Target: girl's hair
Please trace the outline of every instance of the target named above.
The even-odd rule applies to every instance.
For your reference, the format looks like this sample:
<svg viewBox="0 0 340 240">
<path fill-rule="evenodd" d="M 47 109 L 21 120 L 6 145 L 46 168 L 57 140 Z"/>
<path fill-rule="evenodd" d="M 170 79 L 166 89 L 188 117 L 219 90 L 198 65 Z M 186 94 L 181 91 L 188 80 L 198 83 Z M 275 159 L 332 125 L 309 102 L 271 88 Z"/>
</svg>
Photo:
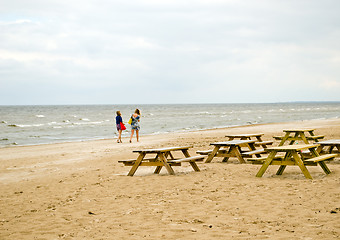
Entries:
<svg viewBox="0 0 340 240">
<path fill-rule="evenodd" d="M 121 115 L 120 111 L 116 111 L 117 116 L 121 116 Z"/>
<path fill-rule="evenodd" d="M 135 112 L 136 113 L 139 115 L 140 115 L 140 110 L 138 109 L 136 109 Z"/>
</svg>

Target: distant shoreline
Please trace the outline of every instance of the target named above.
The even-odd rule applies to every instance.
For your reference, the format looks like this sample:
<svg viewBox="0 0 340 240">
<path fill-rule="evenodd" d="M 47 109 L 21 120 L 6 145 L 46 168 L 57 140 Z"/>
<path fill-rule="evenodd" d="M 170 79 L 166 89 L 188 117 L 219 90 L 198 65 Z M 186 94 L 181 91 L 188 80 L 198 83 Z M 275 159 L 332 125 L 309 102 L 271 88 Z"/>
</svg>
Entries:
<svg viewBox="0 0 340 240">
<path fill-rule="evenodd" d="M 336 103 L 340 104 L 340 101 L 286 101 L 282 102 L 249 102 L 221 103 L 159 103 L 161 104 L 155 103 L 121 103 L 93 104 L 31 104 L 25 105 L 27 104 L 15 104 L 11 105 L 5 104 L 4 105 L 0 104 L 0 107 L 13 107 L 17 106 L 19 107 L 32 106 L 36 107 L 43 106 L 41 107 L 48 106 L 46 107 L 61 106 L 137 106 L 168 105 L 217 105 L 222 104 L 220 105 L 227 104 L 259 104 L 295 104 L 293 103 L 302 104 L 300 103 L 304 104 L 313 103 L 311 104 L 320 103 L 322 104 L 327 103 Z"/>
</svg>

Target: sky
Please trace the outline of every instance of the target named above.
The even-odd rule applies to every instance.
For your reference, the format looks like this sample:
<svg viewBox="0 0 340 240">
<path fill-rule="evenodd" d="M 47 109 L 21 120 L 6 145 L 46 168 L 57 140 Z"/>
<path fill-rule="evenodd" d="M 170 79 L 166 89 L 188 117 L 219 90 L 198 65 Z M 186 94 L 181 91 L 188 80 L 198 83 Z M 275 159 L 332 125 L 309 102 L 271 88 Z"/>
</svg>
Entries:
<svg viewBox="0 0 340 240">
<path fill-rule="evenodd" d="M 340 101 L 340 0 L 204 0 L 80 0 L 0 0 L 0 105 L 101 104 L 154 104 L 189 103 L 258 103 L 304 101 Z"/>
</svg>

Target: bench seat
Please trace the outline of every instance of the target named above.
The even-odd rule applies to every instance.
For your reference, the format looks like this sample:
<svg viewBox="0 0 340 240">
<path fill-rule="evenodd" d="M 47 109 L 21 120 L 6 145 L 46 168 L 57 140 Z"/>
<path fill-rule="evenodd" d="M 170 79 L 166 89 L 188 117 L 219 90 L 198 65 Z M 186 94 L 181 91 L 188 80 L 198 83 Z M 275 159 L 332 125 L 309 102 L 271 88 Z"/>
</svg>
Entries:
<svg viewBox="0 0 340 240">
<path fill-rule="evenodd" d="M 204 156 L 194 156 L 192 157 L 185 158 L 179 159 L 174 159 L 168 160 L 168 163 L 172 165 L 180 166 L 180 163 L 183 162 L 189 162 L 204 161 L 202 160 L 206 157 Z M 145 158 L 147 159 L 143 159 L 142 166 L 148 166 L 148 165 L 152 166 L 156 164 L 155 162 L 158 161 L 157 159 L 153 158 Z M 131 166 L 135 164 L 136 160 L 137 159 L 133 159 L 129 160 L 120 160 L 117 162 L 122 163 L 126 166 Z M 162 166 L 161 162 L 159 165 Z"/>
<path fill-rule="evenodd" d="M 257 150 L 245 152 L 240 153 L 244 156 L 249 156 L 257 154 L 265 153 L 266 151 L 263 149 L 259 149 Z"/>
<path fill-rule="evenodd" d="M 315 163 L 324 161 L 328 160 L 332 160 L 338 155 L 336 154 L 326 154 L 316 157 L 314 157 L 309 159 L 305 159 L 304 162 L 315 162 Z"/>
<path fill-rule="evenodd" d="M 213 150 L 202 150 L 204 151 L 200 150 L 195 152 L 198 154 L 203 155 L 210 155 L 208 154 L 212 153 Z"/>
<path fill-rule="evenodd" d="M 268 157 L 260 157 L 258 158 L 253 158 L 245 159 L 248 161 L 253 164 L 263 164 L 264 162 L 267 158 Z M 281 160 L 281 162 L 284 158 L 284 156 L 277 156 L 272 160 Z"/>
<path fill-rule="evenodd" d="M 260 142 L 256 142 L 254 143 L 256 147 L 257 146 L 270 145 L 274 144 L 273 143 L 273 141 L 264 141 Z"/>
<path fill-rule="evenodd" d="M 309 140 L 313 140 L 322 139 L 324 138 L 324 135 L 318 135 L 314 136 L 307 136 L 308 141 Z"/>
<path fill-rule="evenodd" d="M 193 157 L 181 158 L 183 159 L 168 160 L 168 163 L 174 163 L 189 162 L 204 161 L 202 160 L 206 157 L 204 156 L 191 156 Z"/>
</svg>

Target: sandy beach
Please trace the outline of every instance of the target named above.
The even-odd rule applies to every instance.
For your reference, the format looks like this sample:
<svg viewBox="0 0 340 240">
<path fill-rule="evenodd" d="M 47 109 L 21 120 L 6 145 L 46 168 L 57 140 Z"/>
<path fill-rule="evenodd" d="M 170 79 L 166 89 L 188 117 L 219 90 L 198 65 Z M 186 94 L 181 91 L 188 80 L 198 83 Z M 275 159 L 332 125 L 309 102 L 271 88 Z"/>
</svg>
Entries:
<svg viewBox="0 0 340 240">
<path fill-rule="evenodd" d="M 231 158 L 228 163 L 222 163 L 221 158 L 209 163 L 198 163 L 202 172 L 194 172 L 188 163 L 174 168 L 176 175 L 170 175 L 163 169 L 160 175 L 153 174 L 154 167 L 140 167 L 132 178 L 126 175 L 131 168 L 117 162 L 120 160 L 137 158 L 132 151 L 137 149 L 189 145 L 191 155 L 196 155 L 195 151 L 212 149 L 209 143 L 226 140 L 225 135 L 235 133 L 264 133 L 263 140 L 273 140 L 272 135 L 283 135 L 282 129 L 313 127 L 317 135 L 325 135 L 325 139 L 340 139 L 340 119 L 330 119 L 246 126 L 193 132 L 173 133 L 141 137 L 141 142 L 129 144 L 127 138 L 123 139 L 123 144 L 117 144 L 115 139 L 68 143 L 0 148 L 0 239 L 203 239 L 340 239 L 340 157 L 327 164 L 332 174 L 326 175 L 319 166 L 308 167 L 314 180 L 306 179 L 299 168 L 295 166 L 288 166 L 282 176 L 275 175 L 278 166 L 270 166 L 262 178 L 254 177 L 261 166 L 248 164 L 239 164 L 237 159 Z"/>
</svg>

